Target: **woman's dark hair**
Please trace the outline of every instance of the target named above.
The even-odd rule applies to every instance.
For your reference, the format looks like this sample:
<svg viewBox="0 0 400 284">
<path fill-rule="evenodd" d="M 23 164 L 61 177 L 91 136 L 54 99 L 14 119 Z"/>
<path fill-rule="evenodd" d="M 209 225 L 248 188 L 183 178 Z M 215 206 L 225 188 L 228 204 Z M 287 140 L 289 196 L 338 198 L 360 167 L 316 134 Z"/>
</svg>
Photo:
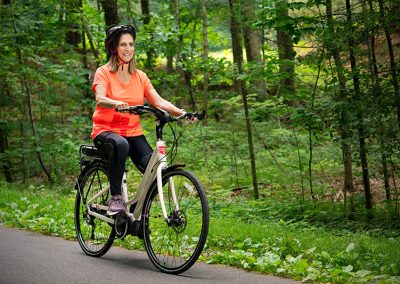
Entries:
<svg viewBox="0 0 400 284">
<path fill-rule="evenodd" d="M 133 26 L 129 25 L 119 25 L 117 26 L 113 26 L 107 29 L 106 34 L 105 44 L 105 48 L 107 53 L 107 57 L 109 58 L 117 48 L 118 46 L 121 35 L 126 33 L 131 34 L 134 40 L 136 39 L 136 30 Z"/>
</svg>

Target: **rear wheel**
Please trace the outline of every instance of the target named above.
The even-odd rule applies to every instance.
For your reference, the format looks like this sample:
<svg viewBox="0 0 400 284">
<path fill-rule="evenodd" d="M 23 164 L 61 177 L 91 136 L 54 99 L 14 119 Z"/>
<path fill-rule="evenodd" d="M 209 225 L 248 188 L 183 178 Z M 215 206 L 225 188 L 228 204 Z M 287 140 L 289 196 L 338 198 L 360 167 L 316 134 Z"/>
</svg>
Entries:
<svg viewBox="0 0 400 284">
<path fill-rule="evenodd" d="M 115 236 L 115 231 L 113 226 L 93 216 L 88 214 L 87 203 L 98 193 L 104 189 L 109 188 L 109 180 L 106 168 L 104 164 L 94 164 L 85 168 L 79 181 L 75 204 L 75 226 L 78 240 L 81 247 L 84 252 L 89 255 L 98 257 L 103 255 L 109 250 L 113 243 Z M 94 204 L 105 205 L 111 196 L 109 190 L 92 201 Z M 106 210 L 90 207 L 91 211 L 95 212 L 102 215 L 106 215 Z"/>
<path fill-rule="evenodd" d="M 176 169 L 166 173 L 163 177 L 163 187 L 164 201 L 168 217 L 168 221 L 164 220 L 157 188 L 156 184 L 151 190 L 145 202 L 143 214 L 144 228 L 144 241 L 145 247 L 150 259 L 157 268 L 163 272 L 173 274 L 178 274 L 183 272 L 190 268 L 196 261 L 200 255 L 205 244 L 208 232 L 209 222 L 209 211 L 208 204 L 205 192 L 202 186 L 195 176 L 189 172 L 181 169 Z M 176 202 L 175 204 L 172 192 L 173 187 L 175 190 Z"/>
</svg>

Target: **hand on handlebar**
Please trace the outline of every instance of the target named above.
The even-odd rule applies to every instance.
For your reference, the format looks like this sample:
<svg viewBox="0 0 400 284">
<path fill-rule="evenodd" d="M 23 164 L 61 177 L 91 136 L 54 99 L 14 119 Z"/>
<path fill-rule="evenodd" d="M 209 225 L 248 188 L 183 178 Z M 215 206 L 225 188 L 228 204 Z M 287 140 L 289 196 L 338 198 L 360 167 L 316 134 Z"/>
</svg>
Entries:
<svg viewBox="0 0 400 284">
<path fill-rule="evenodd" d="M 160 119 L 166 122 L 178 121 L 183 119 L 186 118 L 188 119 L 190 123 L 194 123 L 205 118 L 206 113 L 204 110 L 200 113 L 194 112 L 195 113 L 186 112 L 182 110 L 182 114 L 176 117 L 172 117 L 169 113 L 159 108 L 156 108 L 143 105 L 129 106 L 125 106 L 121 104 L 121 107 L 120 105 L 116 106 L 116 111 L 121 112 L 128 112 L 131 114 L 141 115 L 145 113 L 151 113 Z"/>
<path fill-rule="evenodd" d="M 205 110 L 201 111 L 203 112 L 197 113 L 199 112 L 190 113 L 186 112 L 181 115 L 180 116 L 176 118 L 176 120 L 180 120 L 186 117 L 189 121 L 191 123 L 195 123 L 200 120 L 204 119 L 206 114 Z"/>
<path fill-rule="evenodd" d="M 199 119 L 193 114 L 188 114 L 186 117 L 190 123 L 196 123 Z"/>
<path fill-rule="evenodd" d="M 187 118 L 190 123 L 194 123 L 198 121 L 197 117 L 196 117 L 191 113 L 187 113 L 187 112 L 183 110 L 182 109 L 183 113 L 177 117 L 176 116 L 176 120 L 180 120 L 184 118 Z"/>
<path fill-rule="evenodd" d="M 115 105 L 115 109 L 118 110 L 129 107 L 129 104 L 125 102 L 121 101 L 117 101 L 117 103 Z"/>
</svg>

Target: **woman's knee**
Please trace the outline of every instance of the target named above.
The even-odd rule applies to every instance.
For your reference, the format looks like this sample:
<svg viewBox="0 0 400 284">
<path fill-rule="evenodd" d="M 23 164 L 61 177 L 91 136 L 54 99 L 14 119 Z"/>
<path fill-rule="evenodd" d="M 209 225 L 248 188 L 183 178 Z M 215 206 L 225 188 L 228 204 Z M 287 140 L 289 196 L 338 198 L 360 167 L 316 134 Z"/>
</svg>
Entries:
<svg viewBox="0 0 400 284">
<path fill-rule="evenodd" d="M 124 138 L 123 137 L 119 137 L 119 138 L 114 140 L 114 146 L 119 156 L 120 155 L 127 156 L 127 155 L 129 151 L 129 145 L 128 141 Z"/>
<path fill-rule="evenodd" d="M 123 137 L 115 133 L 108 133 L 104 140 L 104 147 L 107 153 L 112 156 L 113 154 L 117 154 L 119 156 L 126 156 L 129 150 L 129 144 L 127 140 Z"/>
</svg>

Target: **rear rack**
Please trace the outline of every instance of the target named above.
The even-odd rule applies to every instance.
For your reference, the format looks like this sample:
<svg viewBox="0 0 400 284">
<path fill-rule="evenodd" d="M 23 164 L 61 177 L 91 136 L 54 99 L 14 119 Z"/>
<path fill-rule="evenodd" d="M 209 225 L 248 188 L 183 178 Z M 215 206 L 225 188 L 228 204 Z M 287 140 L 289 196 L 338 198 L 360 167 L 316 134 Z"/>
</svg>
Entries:
<svg viewBox="0 0 400 284">
<path fill-rule="evenodd" d="M 80 154 L 79 162 L 82 172 L 82 168 L 87 165 L 94 160 L 98 160 L 105 161 L 104 157 L 101 151 L 100 151 L 93 145 L 81 145 L 80 148 L 79 152 Z"/>
</svg>

